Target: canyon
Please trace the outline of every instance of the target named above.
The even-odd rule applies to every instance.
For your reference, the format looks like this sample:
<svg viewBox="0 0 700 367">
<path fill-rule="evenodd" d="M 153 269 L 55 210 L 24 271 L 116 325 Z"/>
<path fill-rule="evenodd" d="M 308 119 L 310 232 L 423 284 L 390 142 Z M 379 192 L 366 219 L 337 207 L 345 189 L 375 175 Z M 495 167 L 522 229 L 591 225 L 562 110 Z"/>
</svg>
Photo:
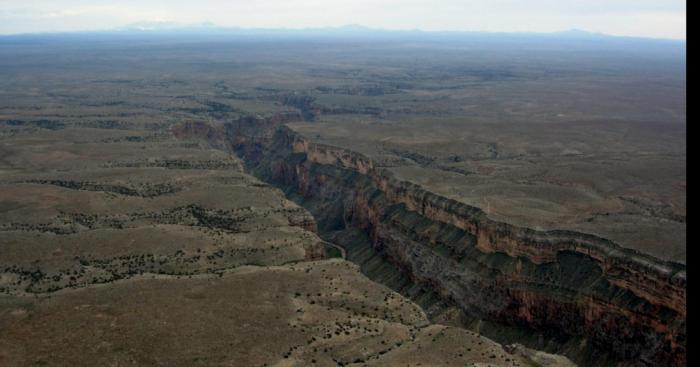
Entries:
<svg viewBox="0 0 700 367">
<path fill-rule="evenodd" d="M 0 330 L 0 365 L 291 366 L 403 366 L 642 367 L 687 365 L 686 160 L 685 43 L 663 40 L 545 35 L 412 34 L 249 34 L 233 31 L 220 34 L 121 33 L 0 36 Z"/>
<path fill-rule="evenodd" d="M 192 123 L 177 127 L 175 135 L 197 136 L 239 154 L 252 174 L 279 187 L 291 198 L 309 210 L 318 221 L 321 236 L 347 247 L 358 246 L 342 232 L 362 231 L 367 245 L 415 284 L 434 291 L 446 305 L 454 306 L 467 317 L 543 335 L 548 342 L 532 343 L 537 347 L 561 353 L 566 353 L 579 362 L 600 363 L 602 357 L 615 363 L 653 365 L 684 365 L 686 352 L 686 270 L 684 264 L 661 260 L 596 236 L 572 231 L 537 231 L 491 220 L 482 210 L 432 193 L 415 184 L 397 180 L 389 171 L 376 167 L 370 158 L 348 150 L 314 142 L 282 124 L 299 116 L 277 116 L 267 119 L 244 119 L 220 126 Z M 480 331 L 497 340 L 502 337 L 495 326 Z"/>
<path fill-rule="evenodd" d="M 567 358 L 528 348 L 518 343 L 499 344 L 479 333 L 432 321 L 416 303 L 363 275 L 358 266 L 344 259 L 345 250 L 318 237 L 316 219 L 305 209 L 286 199 L 281 191 L 245 173 L 243 162 L 220 147 L 215 149 L 205 141 L 218 139 L 214 129 L 200 127 L 187 132 L 212 133 L 189 136 L 158 129 L 157 139 L 147 124 L 116 130 L 111 123 L 95 129 L 67 119 L 56 129 L 29 124 L 0 124 L 0 141 L 4 159 L 0 164 L 0 330 L 0 366 L 84 366 L 107 365 L 197 366 L 225 365 L 244 366 L 381 366 L 414 363 L 448 366 L 528 366 L 573 367 Z"/>
</svg>

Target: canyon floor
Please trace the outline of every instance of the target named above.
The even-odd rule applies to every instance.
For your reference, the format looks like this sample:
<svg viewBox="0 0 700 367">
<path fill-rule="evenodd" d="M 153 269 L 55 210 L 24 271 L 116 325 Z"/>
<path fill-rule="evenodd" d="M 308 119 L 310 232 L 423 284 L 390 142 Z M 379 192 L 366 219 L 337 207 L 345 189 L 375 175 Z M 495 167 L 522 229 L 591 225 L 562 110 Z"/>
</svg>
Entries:
<svg viewBox="0 0 700 367">
<path fill-rule="evenodd" d="M 685 65 L 675 44 L 567 48 L 553 42 L 531 54 L 529 44 L 506 50 L 505 44 L 366 41 L 254 40 L 104 37 L 21 36 L 0 39 L 0 330 L 0 366 L 48 365 L 409 366 L 551 366 L 590 365 L 685 365 L 686 179 Z M 427 204 L 428 191 L 435 202 L 463 212 L 434 214 L 444 207 L 415 208 L 413 194 Z M 464 211 L 474 213 L 475 222 L 460 222 Z"/>
</svg>

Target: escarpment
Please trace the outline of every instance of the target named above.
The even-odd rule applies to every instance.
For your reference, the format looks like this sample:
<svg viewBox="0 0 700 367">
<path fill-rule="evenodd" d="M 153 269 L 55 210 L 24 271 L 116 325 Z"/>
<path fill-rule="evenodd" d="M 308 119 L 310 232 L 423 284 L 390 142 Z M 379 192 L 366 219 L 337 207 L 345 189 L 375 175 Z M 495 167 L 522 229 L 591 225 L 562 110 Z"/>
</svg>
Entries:
<svg viewBox="0 0 700 367">
<path fill-rule="evenodd" d="M 314 143 L 281 124 L 287 117 L 276 116 L 268 119 L 242 119 L 216 128 L 225 133 L 227 147 L 236 151 L 255 175 L 282 188 L 314 214 L 321 232 L 335 231 L 350 227 L 362 230 L 367 234 L 374 250 L 419 284 L 424 284 L 471 317 L 536 332 L 563 344 L 568 340 L 580 340 L 583 354 L 569 353 L 585 364 L 593 361 L 579 358 L 582 354 L 594 355 L 618 365 L 686 365 L 686 265 L 663 261 L 592 235 L 569 231 L 537 231 L 491 220 L 480 209 L 431 193 L 414 184 L 397 180 L 387 171 L 375 166 L 368 157 L 340 148 Z"/>
</svg>

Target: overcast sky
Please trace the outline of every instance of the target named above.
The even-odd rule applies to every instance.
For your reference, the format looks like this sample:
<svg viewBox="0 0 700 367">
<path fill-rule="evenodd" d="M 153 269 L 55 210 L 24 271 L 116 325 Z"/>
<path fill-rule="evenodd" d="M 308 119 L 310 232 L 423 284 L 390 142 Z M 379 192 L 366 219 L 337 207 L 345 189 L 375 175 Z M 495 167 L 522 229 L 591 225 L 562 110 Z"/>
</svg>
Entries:
<svg viewBox="0 0 700 367">
<path fill-rule="evenodd" d="M 0 0 L 0 34 L 64 31 L 99 30 L 121 27 L 140 22 L 170 22 L 186 24 L 210 22 L 220 26 L 283 28 L 319 27 L 358 24 L 371 27 L 393 29 L 448 30 L 510 32 L 514 31 L 547 32 L 575 29 L 618 35 L 686 39 L 686 1 L 674 0 L 117 0 Z"/>
</svg>

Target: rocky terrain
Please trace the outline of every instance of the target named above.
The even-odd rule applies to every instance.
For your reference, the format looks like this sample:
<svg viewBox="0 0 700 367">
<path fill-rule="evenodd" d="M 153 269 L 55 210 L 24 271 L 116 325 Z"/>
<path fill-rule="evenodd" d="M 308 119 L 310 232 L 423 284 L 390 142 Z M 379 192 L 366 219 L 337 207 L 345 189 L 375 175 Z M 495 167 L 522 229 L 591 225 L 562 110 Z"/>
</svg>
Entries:
<svg viewBox="0 0 700 367">
<path fill-rule="evenodd" d="M 133 128 L 128 131 L 67 126 L 56 129 L 12 124 L 2 127 L 4 156 L 0 194 L 0 329 L 0 364 L 4 366 L 61 366 L 130 365 L 343 366 L 412 364 L 518 366 L 546 365 L 559 366 L 574 365 L 564 357 L 537 352 L 515 344 L 505 347 L 475 332 L 430 322 L 420 307 L 399 294 L 366 278 L 357 266 L 336 256 L 343 255 L 316 235 L 317 224 L 309 212 L 286 199 L 282 192 L 244 173 L 241 160 L 200 140 L 162 130 L 158 139 L 148 139 L 150 132 Z"/>
<path fill-rule="evenodd" d="M 533 39 L 451 40 L 328 40 L 208 37 L 47 35 L 0 37 L 0 329 L 0 366 L 46 365 L 429 366 L 570 366 L 683 366 L 687 364 L 685 96 L 684 47 L 672 42 L 610 40 L 595 44 Z"/>
<path fill-rule="evenodd" d="M 232 148 L 242 156 L 256 175 L 282 188 L 321 220 L 320 227 L 328 238 L 350 247 L 343 239 L 343 230 L 358 229 L 368 235 L 367 244 L 408 276 L 412 282 L 423 285 L 470 316 L 513 326 L 525 327 L 557 339 L 561 345 L 557 351 L 567 351 L 584 359 L 606 353 L 611 360 L 633 360 L 642 363 L 683 365 L 685 361 L 686 276 L 684 264 L 662 261 L 595 236 L 569 231 L 536 231 L 490 220 L 482 210 L 431 193 L 414 184 L 396 180 L 389 171 L 376 168 L 369 158 L 347 150 L 314 143 L 286 127 L 255 130 L 270 124 L 248 121 L 225 126 Z M 498 338 L 498 331 L 484 331 Z M 203 131 L 204 127 L 186 129 Z"/>
</svg>

